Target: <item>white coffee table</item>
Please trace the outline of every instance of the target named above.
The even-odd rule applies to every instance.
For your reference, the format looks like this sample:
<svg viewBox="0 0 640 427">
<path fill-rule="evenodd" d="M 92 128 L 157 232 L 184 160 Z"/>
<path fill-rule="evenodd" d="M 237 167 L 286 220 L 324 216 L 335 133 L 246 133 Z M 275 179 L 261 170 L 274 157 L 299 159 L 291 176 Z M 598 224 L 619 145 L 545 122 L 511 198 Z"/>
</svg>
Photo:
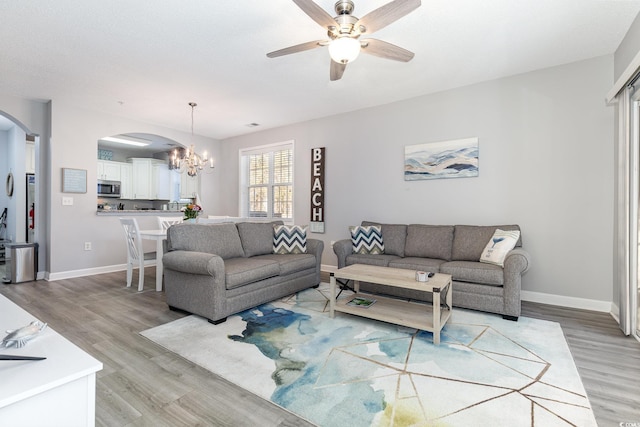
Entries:
<svg viewBox="0 0 640 427">
<path fill-rule="evenodd" d="M 336 311 L 396 324 L 432 332 L 434 344 L 438 345 L 440 341 L 440 333 L 452 313 L 452 283 L 451 276 L 446 274 L 436 274 L 426 282 L 419 282 L 415 280 L 415 271 L 411 270 L 358 264 L 354 264 L 337 270 L 330 274 L 331 295 L 330 302 L 330 316 L 334 317 Z M 368 294 L 360 294 L 359 289 L 361 281 L 432 293 L 432 304 L 418 303 L 400 299 Z M 357 294 L 352 297 L 360 297 L 377 300 L 374 304 L 367 308 L 347 305 L 351 298 L 336 301 L 336 279 L 354 280 L 354 289 Z M 445 294 L 446 307 L 441 307 L 441 293 Z"/>
</svg>

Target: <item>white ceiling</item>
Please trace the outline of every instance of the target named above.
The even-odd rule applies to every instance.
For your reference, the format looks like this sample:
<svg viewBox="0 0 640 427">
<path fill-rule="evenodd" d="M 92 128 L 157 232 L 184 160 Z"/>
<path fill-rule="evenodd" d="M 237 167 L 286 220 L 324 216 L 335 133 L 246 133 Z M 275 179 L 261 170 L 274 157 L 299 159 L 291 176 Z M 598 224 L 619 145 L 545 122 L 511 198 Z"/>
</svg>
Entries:
<svg viewBox="0 0 640 427">
<path fill-rule="evenodd" d="M 195 133 L 218 139 L 373 106 L 497 78 L 613 53 L 640 10 L 640 0 L 423 0 L 420 8 L 372 36 L 414 51 L 416 57 L 408 64 L 362 55 L 348 67 L 341 81 L 329 82 L 329 59 L 326 47 L 269 60 L 265 53 L 296 44 L 325 38 L 326 32 L 289 0 L 191 0 L 182 2 L 165 0 L 46 0 L 0 1 L 0 92 L 36 99 L 51 99 L 189 132 L 191 125 L 189 101 L 198 102 L 195 112 Z M 354 16 L 362 17 L 388 0 L 356 0 Z M 316 0 L 332 16 L 335 0 Z M 253 121 L 262 125 L 253 129 L 246 126 Z"/>
</svg>

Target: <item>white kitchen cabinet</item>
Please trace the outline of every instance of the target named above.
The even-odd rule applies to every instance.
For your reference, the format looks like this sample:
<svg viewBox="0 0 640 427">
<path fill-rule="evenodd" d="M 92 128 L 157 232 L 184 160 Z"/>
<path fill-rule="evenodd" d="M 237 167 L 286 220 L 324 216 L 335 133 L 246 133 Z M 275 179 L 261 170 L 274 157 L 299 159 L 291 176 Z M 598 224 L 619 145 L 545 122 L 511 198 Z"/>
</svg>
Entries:
<svg viewBox="0 0 640 427">
<path fill-rule="evenodd" d="M 126 163 L 122 163 L 120 167 L 121 183 L 121 199 L 133 199 L 133 182 L 132 173 L 133 169 L 132 164 Z"/>
<path fill-rule="evenodd" d="M 99 180 L 121 181 L 121 162 L 108 161 L 104 160 L 98 160 L 97 165 L 97 176 Z"/>
<path fill-rule="evenodd" d="M 171 188 L 170 181 L 170 173 L 168 166 L 165 162 L 160 163 L 154 163 L 152 166 L 152 188 L 155 192 L 153 199 L 162 200 L 171 200 L 170 193 Z"/>
<path fill-rule="evenodd" d="M 170 200 L 170 191 L 171 189 L 169 171 L 167 163 L 161 160 L 149 158 L 131 158 L 129 161 L 132 167 L 132 199 L 153 200 Z"/>
<path fill-rule="evenodd" d="M 184 199 L 191 198 L 195 198 L 197 193 L 199 193 L 200 189 L 200 178 L 199 174 L 194 177 L 189 176 L 186 171 L 181 172 L 180 189 L 180 197 Z"/>
<path fill-rule="evenodd" d="M 138 199 L 151 200 L 151 187 L 152 159 L 144 158 L 133 158 L 128 160 L 132 163 L 132 191 L 133 195 L 132 199 Z"/>
</svg>

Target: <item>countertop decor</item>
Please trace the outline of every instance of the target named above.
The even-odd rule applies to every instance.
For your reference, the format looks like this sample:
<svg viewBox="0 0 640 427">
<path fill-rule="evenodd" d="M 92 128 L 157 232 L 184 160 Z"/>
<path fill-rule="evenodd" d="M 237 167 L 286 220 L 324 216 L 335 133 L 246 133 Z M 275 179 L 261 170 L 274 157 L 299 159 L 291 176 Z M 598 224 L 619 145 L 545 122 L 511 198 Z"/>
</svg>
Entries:
<svg viewBox="0 0 640 427">
<path fill-rule="evenodd" d="M 190 204 L 185 207 L 183 212 L 184 214 L 185 219 L 196 219 L 202 210 L 201 206 L 196 204 Z"/>
</svg>

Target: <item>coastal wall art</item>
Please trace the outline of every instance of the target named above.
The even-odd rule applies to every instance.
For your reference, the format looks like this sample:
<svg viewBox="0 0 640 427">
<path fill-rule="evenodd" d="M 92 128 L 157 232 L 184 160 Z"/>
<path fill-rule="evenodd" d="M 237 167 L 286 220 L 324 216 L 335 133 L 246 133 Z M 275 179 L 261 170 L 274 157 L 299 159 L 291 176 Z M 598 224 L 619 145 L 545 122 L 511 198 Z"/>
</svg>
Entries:
<svg viewBox="0 0 640 427">
<path fill-rule="evenodd" d="M 449 178 L 456 178 L 477 177 L 479 173 L 478 161 L 479 157 L 479 148 L 478 137 L 435 142 L 405 146 L 404 177 L 405 181 L 423 180 Z"/>
</svg>

